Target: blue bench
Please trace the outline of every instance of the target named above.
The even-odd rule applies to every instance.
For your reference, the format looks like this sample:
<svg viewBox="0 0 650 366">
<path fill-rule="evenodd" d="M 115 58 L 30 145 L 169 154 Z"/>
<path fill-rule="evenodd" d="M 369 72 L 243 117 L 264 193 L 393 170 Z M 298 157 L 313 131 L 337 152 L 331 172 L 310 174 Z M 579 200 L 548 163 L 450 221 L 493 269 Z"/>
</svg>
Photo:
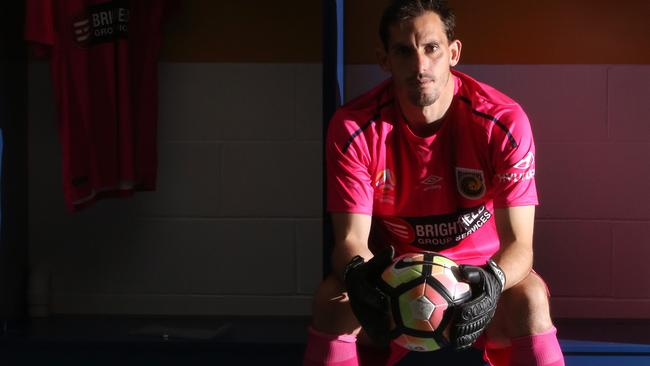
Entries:
<svg viewBox="0 0 650 366">
<path fill-rule="evenodd" d="M 619 343 L 600 342 L 571 340 L 561 340 L 561 346 L 564 353 L 567 366 L 650 366 L 650 345 Z"/>
</svg>

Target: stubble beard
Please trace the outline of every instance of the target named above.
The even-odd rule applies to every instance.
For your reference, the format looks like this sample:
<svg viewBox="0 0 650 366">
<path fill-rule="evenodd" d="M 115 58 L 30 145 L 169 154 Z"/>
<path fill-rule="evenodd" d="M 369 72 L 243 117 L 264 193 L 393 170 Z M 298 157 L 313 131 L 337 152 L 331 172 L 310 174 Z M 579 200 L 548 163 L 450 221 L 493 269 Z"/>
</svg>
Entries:
<svg viewBox="0 0 650 366">
<path fill-rule="evenodd" d="M 424 91 L 416 90 L 408 93 L 408 97 L 411 103 L 419 107 L 427 107 L 434 104 L 437 100 L 439 95 L 435 92 L 425 93 Z"/>
<path fill-rule="evenodd" d="M 432 80 L 432 84 L 433 84 L 430 88 L 422 89 L 417 86 L 416 81 L 419 78 L 416 76 L 412 77 L 409 81 L 411 87 L 407 89 L 407 96 L 410 102 L 414 105 L 420 107 L 427 107 L 433 105 L 438 99 L 440 95 L 440 92 L 437 88 L 436 79 L 431 75 L 422 75 L 423 77 L 427 77 Z"/>
</svg>

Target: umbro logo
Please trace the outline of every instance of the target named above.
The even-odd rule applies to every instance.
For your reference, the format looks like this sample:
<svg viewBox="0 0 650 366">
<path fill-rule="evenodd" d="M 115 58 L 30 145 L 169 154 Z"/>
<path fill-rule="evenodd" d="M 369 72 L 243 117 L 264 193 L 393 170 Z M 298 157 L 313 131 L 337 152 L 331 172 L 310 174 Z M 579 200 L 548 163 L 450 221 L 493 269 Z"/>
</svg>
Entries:
<svg viewBox="0 0 650 366">
<path fill-rule="evenodd" d="M 432 175 L 420 181 L 420 184 L 424 186 L 425 191 L 442 188 L 441 187 L 440 183 L 443 179 L 443 178 L 433 175 Z"/>
</svg>

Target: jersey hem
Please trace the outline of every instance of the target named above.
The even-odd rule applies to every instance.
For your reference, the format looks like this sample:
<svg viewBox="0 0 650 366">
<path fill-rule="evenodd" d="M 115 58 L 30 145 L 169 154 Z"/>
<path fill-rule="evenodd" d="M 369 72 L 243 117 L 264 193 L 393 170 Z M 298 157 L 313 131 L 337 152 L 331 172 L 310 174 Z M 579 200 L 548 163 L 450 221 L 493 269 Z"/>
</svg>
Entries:
<svg viewBox="0 0 650 366">
<path fill-rule="evenodd" d="M 508 202 L 500 203 L 494 202 L 493 206 L 495 209 L 498 208 L 506 208 L 513 207 L 528 206 L 532 205 L 533 206 L 538 206 L 539 202 L 537 200 L 533 201 L 526 201 L 512 202 Z"/>
<path fill-rule="evenodd" d="M 372 210 L 368 211 L 367 210 L 347 209 L 327 209 L 327 212 L 332 213 L 341 213 L 358 214 L 362 214 L 372 216 L 373 213 Z"/>
</svg>

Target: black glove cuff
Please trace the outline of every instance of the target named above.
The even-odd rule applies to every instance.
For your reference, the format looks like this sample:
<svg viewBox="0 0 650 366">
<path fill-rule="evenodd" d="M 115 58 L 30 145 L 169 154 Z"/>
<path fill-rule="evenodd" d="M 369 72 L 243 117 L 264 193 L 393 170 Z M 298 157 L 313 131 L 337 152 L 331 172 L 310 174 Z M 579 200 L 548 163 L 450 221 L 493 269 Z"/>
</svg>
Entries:
<svg viewBox="0 0 650 366">
<path fill-rule="evenodd" d="M 490 259 L 489 259 L 486 266 L 498 280 L 501 286 L 500 287 L 498 293 L 502 292 L 503 288 L 505 287 L 506 281 L 506 277 L 504 272 L 503 271 L 497 264 L 494 260 Z"/>
<path fill-rule="evenodd" d="M 343 275 L 343 279 L 347 286 L 349 272 L 361 264 L 366 263 L 365 262 L 364 258 L 358 255 L 356 255 L 351 259 L 345 267 L 344 270 Z"/>
</svg>

